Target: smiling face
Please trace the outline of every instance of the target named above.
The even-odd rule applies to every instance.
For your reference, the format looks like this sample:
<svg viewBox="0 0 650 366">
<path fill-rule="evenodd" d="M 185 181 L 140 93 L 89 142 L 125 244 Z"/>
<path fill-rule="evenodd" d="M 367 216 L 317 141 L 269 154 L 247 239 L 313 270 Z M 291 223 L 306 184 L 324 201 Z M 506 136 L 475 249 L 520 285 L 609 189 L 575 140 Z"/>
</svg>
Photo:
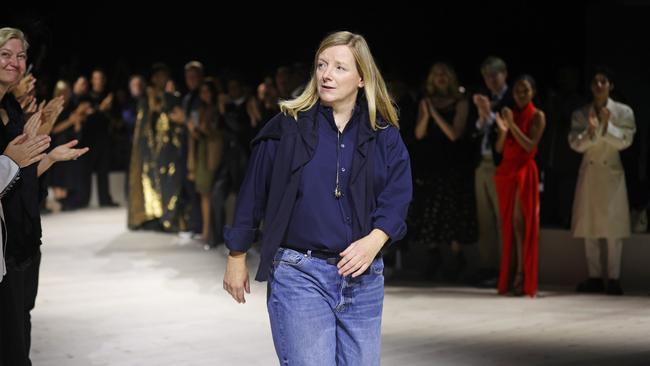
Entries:
<svg viewBox="0 0 650 366">
<path fill-rule="evenodd" d="M 334 107 L 338 105 L 345 105 L 353 103 L 356 99 L 359 88 L 363 87 L 364 83 L 357 69 L 354 57 L 349 47 L 344 45 L 338 45 L 326 49 L 318 56 L 316 68 L 316 78 L 318 95 L 323 104 Z"/>
<path fill-rule="evenodd" d="M 27 56 L 25 51 L 23 41 L 13 38 L 0 47 L 0 83 L 6 88 L 18 82 L 23 75 L 26 69 L 26 62 Z"/>
<path fill-rule="evenodd" d="M 525 79 L 520 79 L 515 83 L 513 90 L 513 97 L 518 107 L 522 108 L 529 104 L 532 100 L 535 94 L 535 90 L 529 81 Z"/>
</svg>

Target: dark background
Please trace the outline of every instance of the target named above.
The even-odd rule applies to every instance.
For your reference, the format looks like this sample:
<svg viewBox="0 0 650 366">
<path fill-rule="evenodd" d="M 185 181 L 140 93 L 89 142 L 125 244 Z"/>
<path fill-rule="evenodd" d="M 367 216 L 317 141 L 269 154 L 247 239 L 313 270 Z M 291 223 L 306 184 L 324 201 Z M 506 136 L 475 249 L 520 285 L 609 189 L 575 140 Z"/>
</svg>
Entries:
<svg viewBox="0 0 650 366">
<path fill-rule="evenodd" d="M 206 4 L 202 2 L 150 3 L 83 3 L 69 7 L 5 5 L 0 17 L 0 25 L 18 27 L 27 33 L 31 44 L 29 55 L 37 79 L 51 86 L 57 78 L 73 79 L 97 66 L 107 69 L 110 88 L 123 88 L 129 75 L 135 73 L 147 74 L 152 62 L 163 61 L 171 65 L 178 87 L 183 87 L 183 64 L 193 58 L 202 61 L 210 74 L 237 73 L 253 87 L 279 66 L 302 62 L 310 67 L 317 45 L 325 35 L 335 30 L 350 30 L 364 35 L 386 79 L 402 78 L 415 92 L 419 90 L 431 64 L 436 61 L 447 61 L 455 67 L 462 85 L 470 87 L 482 84 L 479 65 L 489 55 L 498 55 L 508 63 L 510 80 L 524 71 L 536 78 L 542 105 L 550 89 L 555 89 L 557 71 L 568 66 L 579 75 L 582 95 L 589 97 L 587 79 L 591 66 L 603 64 L 614 70 L 614 98 L 632 106 L 638 129 L 633 147 L 623 152 L 629 183 L 634 191 L 648 192 L 648 120 L 650 116 L 650 1 L 635 0 L 574 2 L 570 1 L 552 2 L 542 1 L 476 2 L 461 0 L 427 3 L 400 1 L 389 3 L 315 2 L 295 4 L 274 3 L 261 5 L 246 2 Z"/>
<path fill-rule="evenodd" d="M 42 9 L 38 7 L 15 9 L 0 15 L 1 24 L 18 27 L 27 32 L 32 45 L 30 59 L 36 62 L 36 73 L 54 74 L 72 66 L 74 72 L 88 72 L 93 66 L 102 66 L 111 73 L 118 63 L 126 64 L 130 72 L 146 72 L 153 61 L 165 61 L 171 65 L 180 80 L 183 63 L 191 59 L 199 59 L 211 70 L 235 69 L 253 81 L 278 66 L 299 61 L 310 63 L 318 43 L 329 32 L 344 29 L 361 33 L 366 37 L 383 72 L 402 77 L 415 84 L 424 78 L 432 61 L 447 60 L 455 66 L 463 83 L 480 83 L 479 64 L 487 56 L 493 54 L 506 59 L 512 76 L 524 72 L 533 74 L 542 84 L 552 79 L 556 68 L 568 65 L 580 68 L 593 63 L 606 63 L 622 71 L 632 70 L 638 73 L 634 78 L 649 82 L 647 38 L 650 34 L 647 18 L 650 13 L 650 1 L 592 1 L 584 3 L 527 1 L 476 3 L 468 1 L 437 2 L 426 5 L 406 2 L 393 3 L 384 10 L 372 6 L 341 3 L 310 3 L 314 10 L 307 12 L 290 5 L 278 6 L 243 4 L 239 6 L 224 6 L 220 3 L 208 6 L 186 1 L 183 6 L 147 5 L 135 11 L 134 4 L 88 3 L 71 8 Z"/>
</svg>

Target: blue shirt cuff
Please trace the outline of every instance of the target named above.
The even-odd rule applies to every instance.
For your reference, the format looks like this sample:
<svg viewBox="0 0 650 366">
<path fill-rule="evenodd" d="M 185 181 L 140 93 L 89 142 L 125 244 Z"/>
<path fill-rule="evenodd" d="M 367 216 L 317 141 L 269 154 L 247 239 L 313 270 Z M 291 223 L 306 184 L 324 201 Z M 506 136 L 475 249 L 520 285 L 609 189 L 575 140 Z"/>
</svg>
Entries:
<svg viewBox="0 0 650 366">
<path fill-rule="evenodd" d="M 225 244 L 228 249 L 232 251 L 245 252 L 249 250 L 253 243 L 256 239 L 258 230 L 257 229 L 235 228 L 227 226 L 224 229 L 224 236 Z"/>
<path fill-rule="evenodd" d="M 389 243 L 397 241 L 403 238 L 406 233 L 406 229 L 405 225 L 403 221 L 395 223 L 391 223 L 387 218 L 381 218 L 374 222 L 374 228 L 378 229 L 382 231 L 389 236 Z"/>
</svg>

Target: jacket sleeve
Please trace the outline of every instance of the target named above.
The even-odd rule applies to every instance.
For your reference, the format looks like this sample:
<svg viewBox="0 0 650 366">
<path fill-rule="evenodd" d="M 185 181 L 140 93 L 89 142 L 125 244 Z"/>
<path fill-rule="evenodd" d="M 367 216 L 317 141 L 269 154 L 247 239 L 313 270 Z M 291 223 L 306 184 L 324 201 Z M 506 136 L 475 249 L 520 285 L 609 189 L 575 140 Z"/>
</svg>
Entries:
<svg viewBox="0 0 650 366">
<path fill-rule="evenodd" d="M 572 116 L 571 127 L 568 137 L 568 141 L 571 148 L 577 152 L 583 153 L 598 142 L 599 138 L 599 133 L 595 133 L 593 137 L 588 135 L 588 122 L 584 114 L 581 109 L 580 109 L 573 112 Z"/>
<path fill-rule="evenodd" d="M 0 198 L 4 197 L 5 195 L 12 187 L 19 178 L 20 174 L 20 170 L 17 164 L 9 157 L 4 155 L 0 155 Z"/>
<path fill-rule="evenodd" d="M 277 148 L 278 141 L 273 139 L 268 139 L 255 142 L 242 185 L 238 194 L 232 226 L 224 226 L 224 238 L 227 248 L 233 251 L 246 252 L 259 237 L 259 226 L 264 214 L 269 189 L 271 174 Z"/>
<path fill-rule="evenodd" d="M 634 134 L 636 130 L 634 115 L 631 108 L 625 106 L 621 108 L 619 113 L 614 120 L 611 117 L 608 123 L 607 132 L 603 135 L 602 139 L 616 149 L 621 150 L 625 149 L 631 145 L 633 141 Z"/>
<path fill-rule="evenodd" d="M 385 187 L 377 196 L 377 205 L 375 209 L 372 213 L 372 218 L 373 228 L 379 229 L 388 235 L 391 241 L 396 241 L 402 239 L 406 233 L 406 219 L 408 208 L 412 198 L 412 181 L 410 159 L 406 148 L 397 129 L 391 127 L 387 133 L 387 168 L 388 172 Z"/>
</svg>

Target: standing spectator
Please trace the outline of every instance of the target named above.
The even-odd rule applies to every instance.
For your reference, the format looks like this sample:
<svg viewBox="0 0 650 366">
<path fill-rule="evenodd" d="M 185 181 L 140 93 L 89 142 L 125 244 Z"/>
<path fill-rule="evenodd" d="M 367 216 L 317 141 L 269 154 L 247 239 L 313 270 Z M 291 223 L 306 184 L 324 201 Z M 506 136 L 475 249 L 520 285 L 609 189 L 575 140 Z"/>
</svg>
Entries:
<svg viewBox="0 0 650 366">
<path fill-rule="evenodd" d="M 437 245 L 442 243 L 449 244 L 453 255 L 453 261 L 445 275 L 450 280 L 455 280 L 464 268 L 466 262 L 463 252 L 462 246 L 476 242 L 477 231 L 475 198 L 473 190 L 474 176 L 472 160 L 468 160 L 468 149 L 472 147 L 463 139 L 467 123 L 468 111 L 468 102 L 460 91 L 457 77 L 452 67 L 444 63 L 435 63 L 431 68 L 426 80 L 425 97 L 420 100 L 417 121 L 414 132 L 417 140 L 426 139 L 426 149 L 418 152 L 424 154 L 417 159 L 426 159 L 427 172 L 424 187 L 424 210 L 419 220 L 419 241 L 428 246 L 432 256 L 431 272 L 434 276 L 437 265 L 436 261 L 440 256 Z"/>
<path fill-rule="evenodd" d="M 474 137 L 480 150 L 481 159 L 475 173 L 475 188 L 479 234 L 478 246 L 480 255 L 481 267 L 477 279 L 477 284 L 481 287 L 495 288 L 497 283 L 499 260 L 499 253 L 501 246 L 501 226 L 499 216 L 499 205 L 494 178 L 496 169 L 500 156 L 495 150 L 495 144 L 497 136 L 496 113 L 504 107 L 509 107 L 513 105 L 512 94 L 506 82 L 507 78 L 507 68 L 505 63 L 501 58 L 490 56 L 481 64 L 481 73 L 488 92 L 474 94 L 473 100 L 478 112 Z"/>
<path fill-rule="evenodd" d="M 188 91 L 182 99 L 182 107 L 186 117 L 186 122 L 182 132 L 188 137 L 183 137 L 181 141 L 181 150 L 184 161 L 189 161 L 189 144 L 191 131 L 200 124 L 200 110 L 201 104 L 200 91 L 200 87 L 203 83 L 204 77 L 204 67 L 201 62 L 194 60 L 185 64 L 184 69 L 185 84 Z M 200 196 L 196 189 L 194 181 L 188 178 L 187 165 L 179 166 L 182 179 L 182 189 L 180 197 L 180 203 L 182 214 L 187 221 L 187 230 L 190 236 L 194 234 L 198 235 L 202 233 L 204 224 L 202 218 L 200 202 Z"/>
<path fill-rule="evenodd" d="M 622 295 L 623 291 L 619 281 L 623 242 L 630 234 L 630 220 L 625 175 L 619 151 L 631 146 L 636 129 L 633 111 L 630 107 L 610 98 L 610 93 L 614 87 L 611 72 L 605 68 L 597 68 L 591 79 L 592 102 L 575 111 L 572 117 L 572 127 L 568 138 L 572 148 L 583 155 L 577 183 L 573 209 L 572 230 L 574 238 L 585 238 L 585 249 L 589 278 L 579 284 L 576 288 L 576 292 L 597 293 L 605 290 L 600 259 L 601 253 L 599 239 L 606 239 L 608 264 L 606 293 L 612 295 Z"/>
<path fill-rule="evenodd" d="M 5 217 L 7 230 L 6 235 L 6 274 L 0 285 L 0 365 L 25 366 L 31 365 L 29 358 L 31 343 L 31 311 L 35 306 L 38 284 L 41 255 L 40 247 L 42 233 L 39 206 L 46 194 L 45 183 L 42 176 L 55 162 L 75 159 L 87 152 L 89 148 L 79 149 L 72 149 L 78 142 L 74 140 L 56 147 L 37 160 L 20 163 L 20 179 L 2 198 L 2 208 L 11 213 Z M 25 115 L 15 96 L 7 91 L 25 75 L 28 44 L 22 31 L 12 28 L 1 28 L 0 33 L 0 111 L 0 152 L 15 146 L 16 138 L 26 135 L 28 140 L 38 140 L 41 148 L 49 143 L 49 136 L 40 136 L 41 121 L 46 126 L 44 134 L 49 134 L 49 130 L 61 111 L 60 106 L 52 109 L 47 106 L 41 111 L 36 112 L 26 121 Z M 29 146 L 29 141 L 20 145 Z"/>
<path fill-rule="evenodd" d="M 538 170 L 535 160 L 538 145 L 546 125 L 544 113 L 535 107 L 532 101 L 536 93 L 536 84 L 531 76 L 523 75 L 516 80 L 513 89 L 513 96 L 516 104 L 512 110 L 506 106 L 496 114 L 496 122 L 499 129 L 499 135 L 495 147 L 503 157 L 496 171 L 495 180 L 498 197 L 501 222 L 502 248 L 500 272 L 498 287 L 499 294 L 505 294 L 510 286 L 514 294 L 520 296 L 524 294 L 534 297 L 537 291 L 539 232 L 539 181 Z M 510 285 L 511 259 L 514 259 L 514 279 Z"/>
<path fill-rule="evenodd" d="M 82 206 L 87 206 L 90 200 L 93 172 L 97 177 L 97 188 L 100 207 L 116 207 L 117 205 L 110 196 L 109 176 L 110 166 L 110 140 L 108 136 L 110 124 L 110 111 L 113 101 L 113 94 L 107 92 L 106 87 L 107 80 L 105 72 L 97 67 L 91 74 L 91 89 L 89 95 L 93 111 L 88 117 L 82 128 L 82 145 L 94 147 L 82 161 L 83 168 L 80 200 Z"/>
</svg>

